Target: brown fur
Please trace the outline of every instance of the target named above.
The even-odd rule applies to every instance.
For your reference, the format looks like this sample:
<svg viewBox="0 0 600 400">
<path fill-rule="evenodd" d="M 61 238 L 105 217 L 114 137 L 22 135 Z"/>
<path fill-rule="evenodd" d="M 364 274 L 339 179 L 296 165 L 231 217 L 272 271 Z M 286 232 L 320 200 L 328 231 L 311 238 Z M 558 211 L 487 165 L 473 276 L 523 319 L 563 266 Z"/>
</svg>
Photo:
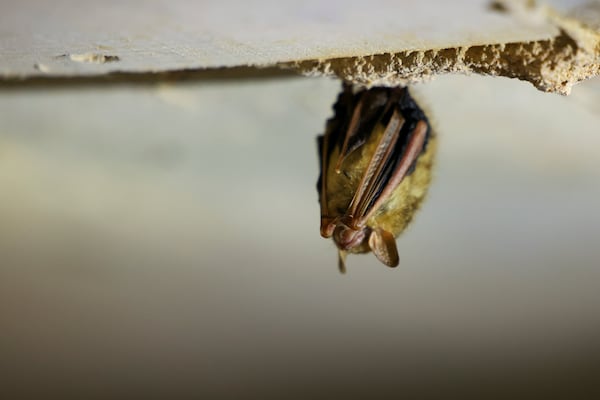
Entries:
<svg viewBox="0 0 600 400">
<path fill-rule="evenodd" d="M 419 156 L 416 166 L 412 174 L 406 176 L 388 199 L 381 207 L 367 222 L 367 226 L 372 229 L 381 228 L 391 233 L 396 237 L 403 232 L 410 222 L 426 196 L 432 177 L 432 170 L 436 151 L 437 139 L 433 131 L 431 132 L 426 151 Z M 335 163 L 329 163 L 327 172 L 327 205 L 332 217 L 343 215 L 355 193 L 373 152 L 386 127 L 380 125 L 376 127 L 375 132 L 363 146 L 348 156 L 342 164 L 339 173 L 335 170 Z M 367 241 L 350 251 L 354 253 L 362 253 L 370 251 Z M 331 160 L 336 160 L 338 156 L 338 148 L 331 155 Z"/>
</svg>

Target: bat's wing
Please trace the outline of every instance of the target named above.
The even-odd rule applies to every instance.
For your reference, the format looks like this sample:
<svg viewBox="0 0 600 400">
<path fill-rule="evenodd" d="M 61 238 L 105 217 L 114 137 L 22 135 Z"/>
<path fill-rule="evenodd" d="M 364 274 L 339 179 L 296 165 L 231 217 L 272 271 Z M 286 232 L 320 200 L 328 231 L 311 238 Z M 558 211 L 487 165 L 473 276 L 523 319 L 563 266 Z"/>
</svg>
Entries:
<svg viewBox="0 0 600 400">
<path fill-rule="evenodd" d="M 329 169 L 329 165 L 333 162 L 337 171 L 340 172 L 341 165 L 348 155 L 363 145 L 369 137 L 372 130 L 378 122 L 383 108 L 389 103 L 388 89 L 384 89 L 372 91 L 364 91 L 355 95 L 351 85 L 344 85 L 344 89 L 339 96 L 334 108 L 335 116 L 328 121 L 325 134 L 318 137 L 318 148 L 320 159 L 320 174 L 317 185 L 321 207 L 321 236 L 330 237 L 333 232 L 335 219 L 328 210 L 327 187 L 327 173 Z M 337 147 L 339 150 L 337 158 L 332 160 L 332 154 Z"/>
<path fill-rule="evenodd" d="M 418 119 L 419 115 L 414 115 L 414 109 L 403 107 L 402 98 L 409 96 L 405 89 L 395 89 L 400 92 L 392 92 L 391 96 L 399 97 L 391 99 L 380 115 L 378 122 L 385 127 L 373 152 L 346 213 L 352 227 L 357 228 L 364 226 L 369 218 L 388 200 L 394 190 L 412 170 L 427 141 L 430 129 L 426 118 Z"/>
<path fill-rule="evenodd" d="M 398 109 L 394 109 L 391 117 L 385 128 L 347 211 L 351 226 L 359 229 L 366 224 L 368 219 L 388 200 L 394 190 L 413 167 L 425 144 L 429 128 L 425 121 L 419 120 L 412 130 L 403 133 L 406 120 Z M 370 248 L 378 259 L 383 263 L 391 267 L 398 266 L 399 258 L 393 234 L 380 228 L 376 227 L 371 232 L 368 243 Z"/>
</svg>

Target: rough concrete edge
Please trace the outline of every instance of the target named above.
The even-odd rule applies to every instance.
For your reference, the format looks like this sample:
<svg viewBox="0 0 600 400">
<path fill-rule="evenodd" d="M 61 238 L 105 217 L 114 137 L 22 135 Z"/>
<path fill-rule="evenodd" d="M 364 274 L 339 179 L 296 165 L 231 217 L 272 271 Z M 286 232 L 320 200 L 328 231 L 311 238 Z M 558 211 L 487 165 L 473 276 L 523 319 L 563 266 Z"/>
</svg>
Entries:
<svg viewBox="0 0 600 400">
<path fill-rule="evenodd" d="M 452 73 L 489 75 L 515 78 L 529 82 L 542 91 L 569 95 L 574 84 L 600 74 L 600 32 L 588 27 L 580 21 L 560 14 L 547 6 L 540 6 L 537 11 L 544 13 L 547 19 L 558 28 L 559 34 L 554 39 L 527 42 L 485 45 L 416 51 L 407 51 L 366 56 L 329 59 L 318 59 L 278 64 L 284 68 L 289 68 L 307 76 L 334 76 L 360 86 L 391 86 L 404 85 L 422 82 L 432 79 L 435 75 Z M 513 6 L 507 5 L 507 12 Z"/>
</svg>

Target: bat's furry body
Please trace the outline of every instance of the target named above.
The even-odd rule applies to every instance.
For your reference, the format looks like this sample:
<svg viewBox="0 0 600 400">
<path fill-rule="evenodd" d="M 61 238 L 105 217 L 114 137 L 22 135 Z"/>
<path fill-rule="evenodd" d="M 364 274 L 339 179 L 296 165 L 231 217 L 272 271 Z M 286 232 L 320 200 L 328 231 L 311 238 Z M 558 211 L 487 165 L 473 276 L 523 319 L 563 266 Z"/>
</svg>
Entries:
<svg viewBox="0 0 600 400">
<path fill-rule="evenodd" d="M 321 161 L 321 174 L 318 185 L 321 204 L 321 234 L 325 237 L 332 237 L 340 251 L 340 269 L 344 269 L 345 254 L 373 251 L 379 260 L 390 266 L 397 266 L 398 260 L 395 239 L 406 227 L 424 199 L 431 180 L 433 161 L 436 149 L 436 139 L 426 116 L 409 94 L 407 88 L 374 88 L 354 93 L 350 86 L 345 86 L 334 107 L 336 115 L 328 122 L 325 134 L 319 138 Z"/>
</svg>

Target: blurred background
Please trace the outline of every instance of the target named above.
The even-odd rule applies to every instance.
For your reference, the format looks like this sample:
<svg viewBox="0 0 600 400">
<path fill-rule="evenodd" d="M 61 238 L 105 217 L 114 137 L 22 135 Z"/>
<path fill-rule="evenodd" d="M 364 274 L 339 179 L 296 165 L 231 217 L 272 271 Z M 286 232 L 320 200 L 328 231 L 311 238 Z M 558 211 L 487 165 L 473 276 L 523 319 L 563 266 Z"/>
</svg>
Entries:
<svg viewBox="0 0 600 400">
<path fill-rule="evenodd" d="M 0 93 L 0 398 L 258 398 L 297 399 L 433 397 L 440 398 L 594 398 L 600 390 L 600 79 L 581 83 L 569 97 L 540 93 L 527 83 L 497 78 L 445 76 L 413 89 L 437 126 L 440 142 L 436 173 L 428 200 L 408 231 L 397 240 L 402 264 L 396 269 L 385 268 L 371 255 L 348 257 L 348 274 L 338 274 L 335 244 L 319 236 L 316 135 L 322 132 L 341 85 L 335 80 L 298 78 L 118 85 L 4 88 Z"/>
</svg>

